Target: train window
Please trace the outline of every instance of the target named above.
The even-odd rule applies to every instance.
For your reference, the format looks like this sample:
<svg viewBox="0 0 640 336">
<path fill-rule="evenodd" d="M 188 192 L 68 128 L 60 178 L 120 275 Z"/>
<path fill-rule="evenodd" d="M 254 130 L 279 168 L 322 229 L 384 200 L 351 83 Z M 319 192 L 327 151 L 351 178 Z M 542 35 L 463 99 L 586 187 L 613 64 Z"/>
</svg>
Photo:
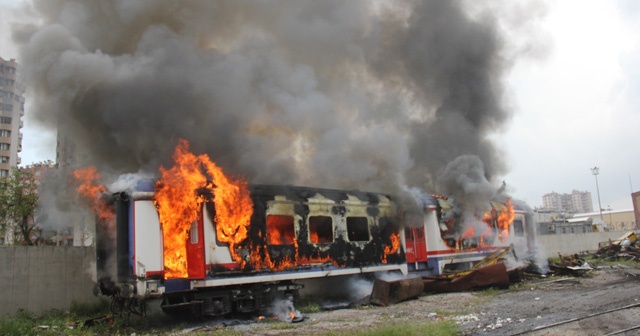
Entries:
<svg viewBox="0 0 640 336">
<path fill-rule="evenodd" d="M 333 242 L 334 239 L 333 234 L 333 222 L 331 217 L 327 216 L 309 216 L 309 241 L 314 244 L 324 244 Z"/>
<path fill-rule="evenodd" d="M 368 222 L 367 217 L 347 217 L 347 225 L 348 241 L 370 241 L 368 226 Z"/>
<path fill-rule="evenodd" d="M 293 245 L 295 236 L 294 224 L 294 220 L 293 216 L 283 215 L 267 215 L 266 221 L 267 235 L 267 243 L 270 245 Z"/>
<path fill-rule="evenodd" d="M 198 226 L 198 222 L 196 221 L 195 221 L 191 223 L 190 231 L 189 232 L 190 240 L 191 244 L 197 244 L 198 242 L 198 229 L 197 231 Z"/>
<path fill-rule="evenodd" d="M 512 224 L 513 224 L 514 231 L 514 235 L 517 236 L 521 237 L 524 236 L 524 229 L 522 220 L 514 220 Z"/>
</svg>

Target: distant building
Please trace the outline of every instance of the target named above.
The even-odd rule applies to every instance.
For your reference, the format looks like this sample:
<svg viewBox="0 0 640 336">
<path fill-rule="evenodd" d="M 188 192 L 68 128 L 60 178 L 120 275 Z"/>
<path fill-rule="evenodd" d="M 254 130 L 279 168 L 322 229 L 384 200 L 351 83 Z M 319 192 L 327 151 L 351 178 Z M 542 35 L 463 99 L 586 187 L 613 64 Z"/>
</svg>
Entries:
<svg viewBox="0 0 640 336">
<path fill-rule="evenodd" d="M 56 162 L 57 166 L 64 170 L 70 169 L 77 162 L 76 157 L 76 144 L 63 134 L 59 128 L 57 135 L 56 158 Z"/>
<path fill-rule="evenodd" d="M 18 155 L 22 150 L 22 135 L 21 130 L 23 126 L 23 122 L 25 98 L 24 99 L 25 88 L 19 75 L 18 66 L 15 59 L 5 60 L 0 56 L 0 176 L 6 176 L 11 172 L 11 167 L 15 167 L 22 162 Z"/>
<path fill-rule="evenodd" d="M 605 230 L 610 231 L 626 231 L 635 229 L 637 225 L 637 221 L 634 215 L 634 209 L 628 209 L 616 210 L 610 209 L 603 209 L 603 212 L 578 213 L 574 214 L 573 219 L 583 218 L 581 219 L 591 218 L 595 224 L 597 222 L 603 223 Z"/>
<path fill-rule="evenodd" d="M 593 220 L 590 218 L 570 218 L 568 219 L 559 221 L 543 222 L 539 223 L 538 234 L 542 235 L 553 234 L 564 234 L 587 233 L 596 231 L 594 229 Z"/>
<path fill-rule="evenodd" d="M 546 209 L 559 212 L 580 213 L 589 212 L 593 211 L 591 192 L 573 190 L 571 194 L 561 194 L 554 192 L 543 195 L 543 208 Z"/>
<path fill-rule="evenodd" d="M 632 200 L 634 213 L 635 221 L 635 229 L 640 229 L 640 191 L 632 193 Z"/>
</svg>

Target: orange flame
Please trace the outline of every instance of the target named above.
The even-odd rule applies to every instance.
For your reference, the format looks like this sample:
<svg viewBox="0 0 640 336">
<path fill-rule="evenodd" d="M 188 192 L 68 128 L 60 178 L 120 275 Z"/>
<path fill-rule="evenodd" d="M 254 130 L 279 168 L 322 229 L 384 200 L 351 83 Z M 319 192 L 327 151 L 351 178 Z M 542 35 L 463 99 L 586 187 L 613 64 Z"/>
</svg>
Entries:
<svg viewBox="0 0 640 336">
<path fill-rule="evenodd" d="M 108 191 L 100 181 L 101 177 L 94 166 L 89 167 L 83 168 L 73 171 L 72 174 L 76 181 L 80 185 L 76 189 L 80 194 L 89 204 L 89 205 L 96 215 L 102 220 L 108 220 L 113 218 L 114 214 L 105 202 L 100 201 L 100 196 Z"/>
<path fill-rule="evenodd" d="M 511 199 L 507 198 L 504 205 L 504 208 L 500 207 L 500 210 L 492 207 L 492 209 L 484 213 L 482 221 L 486 226 L 484 230 L 480 227 L 467 227 L 457 239 L 455 248 L 458 249 L 462 248 L 460 243 L 465 239 L 474 238 L 478 238 L 476 247 L 481 248 L 491 244 L 496 234 L 493 228 L 497 228 L 497 236 L 500 241 L 505 241 L 509 235 L 509 227 L 515 217 L 514 208 Z M 466 250 L 472 250 L 468 248 L 464 248 Z"/>
<path fill-rule="evenodd" d="M 475 229 L 472 225 L 471 227 L 468 227 L 460 237 L 460 239 L 471 238 L 475 237 Z"/>
<path fill-rule="evenodd" d="M 387 262 L 387 256 L 395 253 L 398 251 L 400 244 L 400 238 L 399 233 L 396 232 L 390 235 L 390 244 L 386 246 L 385 245 L 384 254 L 382 259 L 382 263 L 386 264 Z"/>
<path fill-rule="evenodd" d="M 513 221 L 515 217 L 514 207 L 513 206 L 510 198 L 507 198 L 505 204 L 506 209 L 499 214 L 498 219 L 498 227 L 501 231 L 498 234 L 499 240 L 504 241 L 509 235 L 509 226 Z"/>
<path fill-rule="evenodd" d="M 162 179 L 158 182 L 155 199 L 163 229 L 165 268 L 165 278 L 187 276 L 186 244 L 191 223 L 197 220 L 201 204 L 206 199 L 195 191 L 204 189 L 214 193 L 215 221 L 217 239 L 223 243 L 227 243 L 232 257 L 242 268 L 249 264 L 255 269 L 268 268 L 275 271 L 294 266 L 298 263 L 326 262 L 331 261 L 329 257 L 298 257 L 298 243 L 295 236 L 294 223 L 289 216 L 268 215 L 265 242 L 270 245 L 294 245 L 293 257 L 279 258 L 277 262 L 272 261 L 266 245 L 259 245 L 252 241 L 247 242 L 250 222 L 253 212 L 253 205 L 246 181 L 235 181 L 230 179 L 205 154 L 197 156 L 189 152 L 187 141 L 181 139 L 173 156 L 176 165 L 170 169 L 160 168 Z M 241 244 L 250 250 L 249 260 L 245 260 L 239 253 L 237 247 Z"/>
<path fill-rule="evenodd" d="M 267 218 L 267 240 L 268 244 L 273 245 L 292 245 L 294 242 L 294 225 L 291 216 L 269 215 Z"/>
<path fill-rule="evenodd" d="M 216 213 L 216 229 L 218 238 L 221 242 L 228 243 L 233 257 L 236 261 L 242 260 L 240 256 L 236 255 L 234 246 L 247 237 L 247 230 L 253 210 L 253 204 L 250 198 L 248 189 L 245 181 L 234 181 L 225 176 L 220 168 L 215 165 L 206 154 L 197 156 L 189 152 L 187 140 L 180 140 L 175 150 L 173 157 L 175 164 L 171 169 L 160 168 L 161 177 L 156 186 L 155 200 L 163 230 L 165 274 L 165 278 L 182 277 L 187 276 L 186 247 L 188 233 L 191 223 L 197 220 L 201 203 L 205 201 L 204 197 L 196 191 L 203 188 L 215 193 L 214 202 Z"/>
</svg>

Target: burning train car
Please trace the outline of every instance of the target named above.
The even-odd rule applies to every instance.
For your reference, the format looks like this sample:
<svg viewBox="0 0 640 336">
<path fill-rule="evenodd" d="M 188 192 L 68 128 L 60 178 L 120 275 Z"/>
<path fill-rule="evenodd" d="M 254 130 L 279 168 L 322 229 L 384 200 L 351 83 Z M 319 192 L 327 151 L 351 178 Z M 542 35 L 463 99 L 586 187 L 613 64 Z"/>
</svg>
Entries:
<svg viewBox="0 0 640 336">
<path fill-rule="evenodd" d="M 534 232 L 522 209 L 516 209 L 508 199 L 504 204 L 491 201 L 490 210 L 467 217 L 449 200 L 443 197 L 421 197 L 419 212 L 392 196 L 380 193 L 291 186 L 248 185 L 243 180 L 231 180 L 205 155 L 196 156 L 190 153 L 186 142 L 181 142 L 174 153 L 176 165 L 169 169 L 160 168 L 162 177 L 157 181 L 142 181 L 133 191 L 112 194 L 108 202 L 93 202 L 92 207 L 97 214 L 96 245 L 98 282 L 95 293 L 111 296 L 113 313 L 144 314 L 147 299 L 162 298 L 161 309 L 170 314 L 213 315 L 264 310 L 277 299 L 295 299 L 302 286 L 298 280 L 345 275 L 391 271 L 438 275 L 449 270 L 467 269 L 484 257 L 502 246 L 518 245 L 520 251 L 532 251 Z M 78 189 L 84 194 L 105 194 L 105 187 L 96 188 L 99 178 L 94 168 L 75 172 L 76 179 L 87 182 Z"/>
<path fill-rule="evenodd" d="M 515 205 L 508 199 L 504 202 L 488 202 L 487 210 L 474 213 L 465 213 L 451 200 L 446 197 L 432 195 L 421 198 L 422 210 L 420 214 L 406 218 L 404 245 L 409 272 L 417 273 L 426 276 L 437 276 L 452 272 L 469 270 L 478 262 L 498 249 L 509 247 L 516 258 L 526 259 L 535 254 L 535 228 L 526 210 Z"/>
<path fill-rule="evenodd" d="M 126 313 L 143 313 L 146 299 L 161 298 L 163 311 L 171 314 L 220 315 L 234 311 L 241 312 L 259 311 L 268 307 L 273 300 L 280 298 L 295 298 L 301 286 L 295 280 L 332 276 L 385 271 L 398 271 L 407 274 L 407 266 L 402 245 L 403 235 L 398 218 L 398 210 L 389 197 L 383 194 L 301 187 L 257 185 L 249 186 L 250 202 L 244 206 L 251 206 L 250 219 L 246 225 L 226 225 L 221 212 L 240 210 L 223 208 L 240 206 L 232 203 L 222 204 L 214 202 L 220 195 L 207 189 L 199 190 L 199 204 L 195 209 L 195 219 L 176 232 L 163 225 L 162 210 L 158 208 L 154 183 L 150 183 L 130 193 L 114 194 L 115 227 L 108 225 L 109 219 L 100 218 L 102 230 L 97 230 L 99 292 L 112 296 L 115 302 L 113 307 Z M 108 253 L 109 249 L 117 252 L 112 258 Z"/>
</svg>

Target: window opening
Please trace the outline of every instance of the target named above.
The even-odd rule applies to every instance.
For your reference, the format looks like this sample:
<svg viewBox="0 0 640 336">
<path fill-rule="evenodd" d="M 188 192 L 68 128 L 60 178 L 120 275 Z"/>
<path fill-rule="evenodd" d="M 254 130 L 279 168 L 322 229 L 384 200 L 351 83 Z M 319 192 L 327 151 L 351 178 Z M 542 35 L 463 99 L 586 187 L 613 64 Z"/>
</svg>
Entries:
<svg viewBox="0 0 640 336">
<path fill-rule="evenodd" d="M 512 222 L 514 230 L 514 235 L 517 236 L 521 237 L 524 236 L 524 231 L 523 222 L 520 220 L 515 220 Z"/>
<path fill-rule="evenodd" d="M 331 217 L 327 216 L 309 216 L 309 241 L 314 244 L 324 244 L 333 242 L 334 239 L 333 234 L 333 222 Z"/>
<path fill-rule="evenodd" d="M 293 245 L 295 236 L 294 224 L 294 220 L 293 216 L 283 215 L 267 215 L 266 221 L 267 235 L 267 243 L 270 245 Z"/>
<path fill-rule="evenodd" d="M 347 225 L 348 237 L 349 241 L 368 241 L 370 240 L 369 236 L 368 223 L 367 217 L 347 217 Z"/>
</svg>

